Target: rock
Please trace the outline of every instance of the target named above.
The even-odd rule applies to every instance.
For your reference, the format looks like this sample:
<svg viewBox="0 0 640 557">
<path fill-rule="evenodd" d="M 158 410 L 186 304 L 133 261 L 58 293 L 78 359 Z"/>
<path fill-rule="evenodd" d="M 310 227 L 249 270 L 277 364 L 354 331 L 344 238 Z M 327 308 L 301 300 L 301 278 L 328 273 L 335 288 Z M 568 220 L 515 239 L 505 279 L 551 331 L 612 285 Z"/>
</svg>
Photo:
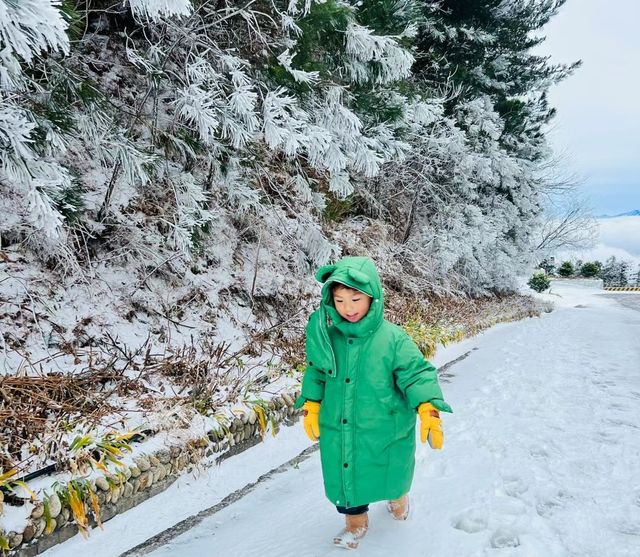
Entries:
<svg viewBox="0 0 640 557">
<path fill-rule="evenodd" d="M 69 516 L 65 516 L 62 511 L 61 513 L 56 519 L 56 529 L 60 529 L 61 528 L 68 522 L 69 518 Z"/>
<path fill-rule="evenodd" d="M 33 522 L 29 522 L 26 526 L 23 533 L 23 541 L 26 543 L 30 542 L 35 537 L 36 527 Z"/>
<path fill-rule="evenodd" d="M 46 527 L 46 523 L 43 517 L 35 520 L 33 524 L 35 532 L 34 533 L 34 538 L 36 538 L 40 537 L 43 533 Z"/>
<path fill-rule="evenodd" d="M 171 455 L 169 451 L 170 450 L 162 449 L 155 454 L 157 458 L 161 464 L 167 464 L 169 463 L 171 459 Z"/>
<path fill-rule="evenodd" d="M 10 549 L 14 549 L 20 545 L 22 543 L 23 539 L 23 534 L 21 533 L 15 532 L 13 531 L 8 533 L 8 542 Z"/>
<path fill-rule="evenodd" d="M 140 477 L 141 471 L 138 466 L 134 464 L 129 469 L 129 470 L 131 473 L 131 477 L 136 478 Z"/>
<path fill-rule="evenodd" d="M 145 457 L 140 457 L 134 461 L 141 472 L 145 472 L 149 470 L 151 466 L 150 461 L 150 460 Z"/>
<path fill-rule="evenodd" d="M 131 469 L 128 467 L 124 467 L 123 472 L 123 476 L 124 474 L 125 481 L 127 481 L 131 478 L 132 474 Z"/>
<path fill-rule="evenodd" d="M 247 439 L 252 436 L 254 429 L 249 423 L 245 425 L 244 430 L 244 435 L 245 439 Z"/>
<path fill-rule="evenodd" d="M 285 393 L 286 394 L 282 394 L 282 398 L 286 406 L 289 407 L 293 406 L 294 402 L 291 397 L 290 395 Z"/>
<path fill-rule="evenodd" d="M 43 535 L 50 535 L 56 530 L 57 526 L 57 520 L 52 518 L 51 521 L 51 526 L 52 526 L 49 532 L 48 533 L 46 527 L 45 529 Z"/>
<path fill-rule="evenodd" d="M 128 482 L 127 481 L 124 485 L 124 489 L 123 494 L 125 498 L 128 498 L 132 496 L 134 490 L 133 487 L 132 483 Z"/>
<path fill-rule="evenodd" d="M 152 467 L 153 477 L 153 483 L 157 483 L 161 480 L 163 476 L 162 475 L 164 470 L 162 464 L 158 464 L 158 465 L 153 468 Z"/>
<path fill-rule="evenodd" d="M 4 500 L 4 492 L 0 490 L 0 502 L 1 504 Z"/>
<path fill-rule="evenodd" d="M 44 513 L 44 503 L 41 501 L 37 501 L 31 512 L 31 518 L 36 519 L 41 518 Z"/>
<path fill-rule="evenodd" d="M 234 418 L 230 428 L 232 432 L 235 432 L 239 430 L 243 427 L 243 424 L 241 420 L 237 418 Z"/>
<path fill-rule="evenodd" d="M 160 463 L 159 459 L 155 456 L 154 455 L 150 455 L 148 458 L 149 461 L 152 467 L 155 467 L 159 465 Z"/>
<path fill-rule="evenodd" d="M 250 414 L 249 412 L 249 424 L 253 425 L 256 423 L 257 419 L 257 414 L 254 410 L 251 410 Z"/>
<path fill-rule="evenodd" d="M 106 492 L 110 490 L 110 486 L 107 480 L 104 476 L 100 476 L 95 479 L 95 481 L 96 487 L 102 491 Z"/>
<path fill-rule="evenodd" d="M 121 492 L 121 488 L 119 487 L 114 487 L 111 493 L 111 502 L 112 504 L 116 504 L 120 498 Z"/>
<path fill-rule="evenodd" d="M 154 478 L 153 471 L 152 473 L 150 469 L 142 474 L 139 478 L 139 490 L 141 491 L 149 487 L 153 484 Z"/>
<path fill-rule="evenodd" d="M 62 509 L 62 505 L 58 495 L 54 493 L 48 499 L 49 515 L 50 513 L 51 518 L 56 518 L 60 513 Z"/>
<path fill-rule="evenodd" d="M 170 450 L 171 457 L 175 459 L 176 458 L 181 454 L 181 448 L 178 446 L 172 446 L 171 445 Z"/>
<path fill-rule="evenodd" d="M 134 494 L 138 493 L 138 492 L 140 488 L 140 482 L 139 478 L 136 478 L 132 483 L 133 488 L 133 492 Z"/>
<path fill-rule="evenodd" d="M 242 424 L 247 424 L 249 421 L 249 417 L 248 413 L 244 412 L 240 415 L 240 418 L 242 422 Z"/>
</svg>

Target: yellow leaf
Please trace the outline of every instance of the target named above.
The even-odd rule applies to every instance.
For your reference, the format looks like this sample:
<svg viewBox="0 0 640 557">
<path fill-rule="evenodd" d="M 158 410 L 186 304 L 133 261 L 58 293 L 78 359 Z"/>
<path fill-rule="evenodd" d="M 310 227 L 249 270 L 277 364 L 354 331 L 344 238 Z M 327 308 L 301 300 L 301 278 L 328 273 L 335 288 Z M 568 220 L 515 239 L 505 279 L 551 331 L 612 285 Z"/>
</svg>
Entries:
<svg viewBox="0 0 640 557">
<path fill-rule="evenodd" d="M 263 437 L 267 428 L 267 423 L 264 409 L 259 405 L 255 405 L 254 409 L 257 415 L 259 428 Z"/>
<path fill-rule="evenodd" d="M 127 433 L 123 433 L 115 435 L 114 437 L 116 441 L 127 441 L 129 440 L 138 433 L 138 432 L 134 430 Z"/>
<path fill-rule="evenodd" d="M 97 468 L 107 473 L 108 473 L 108 470 L 104 463 L 102 461 L 98 461 L 94 459 L 94 463 Z"/>
<path fill-rule="evenodd" d="M 101 514 L 100 505 L 96 495 L 93 491 L 89 490 L 89 497 L 92 509 L 93 514 L 97 524 L 103 530 L 103 525 L 101 519 Z"/>
<path fill-rule="evenodd" d="M 19 480 L 15 480 L 17 481 L 12 482 L 13 484 L 23 488 L 30 496 L 32 501 L 36 499 L 36 494 L 26 483 L 26 482 Z"/>
<path fill-rule="evenodd" d="M 0 474 L 0 486 L 4 483 L 9 479 L 17 474 L 17 469 L 13 468 L 8 471 L 2 474 Z"/>
<path fill-rule="evenodd" d="M 78 492 L 72 483 L 68 483 L 69 502 L 69 506 L 74 517 L 76 524 L 78 525 L 79 531 L 84 538 L 88 538 L 88 519 L 86 515 L 86 510 L 84 502 L 82 501 Z"/>
</svg>

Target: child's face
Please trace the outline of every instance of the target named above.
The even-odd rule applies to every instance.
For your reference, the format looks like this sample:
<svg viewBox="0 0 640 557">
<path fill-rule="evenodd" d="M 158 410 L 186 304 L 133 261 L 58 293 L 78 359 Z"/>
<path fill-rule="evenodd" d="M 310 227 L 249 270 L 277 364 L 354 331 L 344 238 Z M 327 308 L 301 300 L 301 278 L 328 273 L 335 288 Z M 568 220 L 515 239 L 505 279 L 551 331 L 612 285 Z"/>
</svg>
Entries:
<svg viewBox="0 0 640 557">
<path fill-rule="evenodd" d="M 371 298 L 367 295 L 357 290 L 338 286 L 333 291 L 333 299 L 335 307 L 341 317 L 350 322 L 354 323 L 362 319 L 368 312 L 371 302 Z"/>
</svg>

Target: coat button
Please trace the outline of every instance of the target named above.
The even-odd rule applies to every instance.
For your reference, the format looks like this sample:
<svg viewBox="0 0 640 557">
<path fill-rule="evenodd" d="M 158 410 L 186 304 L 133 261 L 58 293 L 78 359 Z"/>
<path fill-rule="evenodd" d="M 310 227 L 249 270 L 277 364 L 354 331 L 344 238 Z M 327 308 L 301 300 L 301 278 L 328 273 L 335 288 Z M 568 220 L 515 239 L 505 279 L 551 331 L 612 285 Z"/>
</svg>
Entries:
<svg viewBox="0 0 640 557">
<path fill-rule="evenodd" d="M 343 419 L 342 422 L 343 424 L 347 424 L 348 422 L 348 420 L 347 419 Z"/>
<path fill-rule="evenodd" d="M 349 339 L 348 342 L 349 344 L 353 344 L 353 339 Z"/>
<path fill-rule="evenodd" d="M 348 468 L 349 464 L 348 466 L 348 463 L 344 463 L 344 468 Z"/>
<path fill-rule="evenodd" d="M 350 383 L 350 378 L 346 378 L 345 381 L 346 383 Z"/>
<path fill-rule="evenodd" d="M 310 361 L 309 364 L 309 366 L 313 367 L 311 366 L 313 366 L 313 362 Z"/>
<path fill-rule="evenodd" d="M 331 375 L 332 375 L 332 370 L 328 370 L 328 374 Z"/>
</svg>

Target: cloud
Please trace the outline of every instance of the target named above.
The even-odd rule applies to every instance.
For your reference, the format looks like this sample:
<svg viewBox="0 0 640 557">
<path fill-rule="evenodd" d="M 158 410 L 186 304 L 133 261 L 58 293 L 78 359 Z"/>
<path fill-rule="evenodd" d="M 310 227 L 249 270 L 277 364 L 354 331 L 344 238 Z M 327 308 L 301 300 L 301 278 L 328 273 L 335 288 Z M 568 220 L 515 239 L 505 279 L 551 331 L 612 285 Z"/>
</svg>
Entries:
<svg viewBox="0 0 640 557">
<path fill-rule="evenodd" d="M 620 218 L 599 219 L 600 233 L 600 243 L 608 246 L 615 247 L 625 250 L 636 257 L 640 257 L 640 217 L 618 217 Z"/>
<path fill-rule="evenodd" d="M 556 259 L 560 261 L 567 260 L 574 260 L 591 261 L 598 260 L 602 262 L 606 261 L 609 257 L 614 256 L 619 260 L 625 260 L 631 263 L 631 270 L 636 269 L 640 264 L 640 217 L 620 217 L 616 218 L 599 219 L 599 243 L 591 249 L 558 253 Z"/>
</svg>

